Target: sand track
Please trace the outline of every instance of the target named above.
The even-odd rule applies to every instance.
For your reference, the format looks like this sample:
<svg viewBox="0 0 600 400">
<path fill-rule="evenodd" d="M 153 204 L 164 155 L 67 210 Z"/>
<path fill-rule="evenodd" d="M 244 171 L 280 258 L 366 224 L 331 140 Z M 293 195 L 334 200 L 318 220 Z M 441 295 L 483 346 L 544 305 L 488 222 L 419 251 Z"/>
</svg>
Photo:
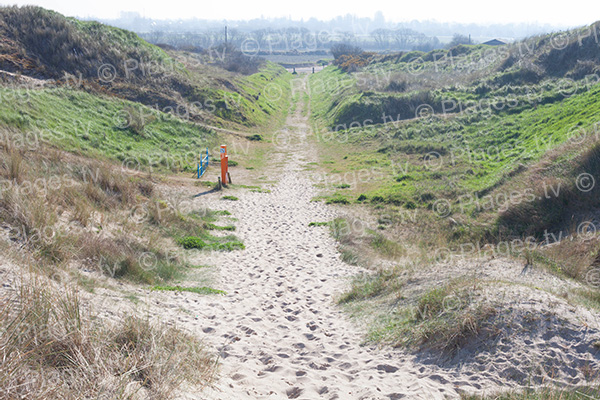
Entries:
<svg viewBox="0 0 600 400">
<path fill-rule="evenodd" d="M 450 384 L 422 376 L 415 365 L 385 351 L 361 346 L 362 334 L 335 304 L 335 296 L 341 292 L 357 269 L 340 261 L 335 242 L 326 227 L 308 227 L 310 221 L 328 221 L 335 217 L 334 210 L 320 202 L 310 202 L 317 193 L 302 168 L 308 161 L 315 161 L 315 153 L 306 137 L 307 127 L 305 119 L 301 117 L 302 107 L 298 106 L 295 114 L 288 118 L 286 146 L 279 147 L 276 162 L 284 164 L 280 180 L 271 189 L 271 193 L 242 192 L 238 202 L 228 203 L 228 208 L 238 220 L 236 233 L 246 245 L 246 250 L 227 253 L 211 254 L 208 264 L 217 266 L 220 272 L 215 286 L 226 291 L 227 295 L 220 297 L 206 297 L 185 306 L 194 318 L 179 318 L 191 330 L 201 332 L 207 342 L 219 349 L 221 360 L 221 379 L 214 389 L 202 394 L 201 398 L 222 399 L 296 398 L 309 399 L 433 399 L 457 396 Z M 223 208 L 223 202 L 214 197 L 198 199 L 199 207 Z M 198 262 L 208 263 L 205 256 Z"/>
</svg>

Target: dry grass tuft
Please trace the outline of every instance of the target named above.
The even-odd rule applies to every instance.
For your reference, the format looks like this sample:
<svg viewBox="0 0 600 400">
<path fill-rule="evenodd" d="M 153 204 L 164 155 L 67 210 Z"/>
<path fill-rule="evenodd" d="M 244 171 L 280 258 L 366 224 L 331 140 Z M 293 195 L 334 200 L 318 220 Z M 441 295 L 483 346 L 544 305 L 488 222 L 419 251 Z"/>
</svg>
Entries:
<svg viewBox="0 0 600 400">
<path fill-rule="evenodd" d="M 169 399 L 175 397 L 175 391 L 185 382 L 202 387 L 211 383 L 215 370 L 215 360 L 206 353 L 198 340 L 174 328 L 161 325 L 136 317 L 125 317 L 114 325 L 91 317 L 83 312 L 77 293 L 71 291 L 61 294 L 42 286 L 38 281 L 22 285 L 15 293 L 0 299 L 0 320 L 4 329 L 0 330 L 0 355 L 3 361 L 0 365 L 0 399 L 26 398 L 31 399 L 61 398 L 66 399 L 93 398 L 138 398 Z"/>
</svg>

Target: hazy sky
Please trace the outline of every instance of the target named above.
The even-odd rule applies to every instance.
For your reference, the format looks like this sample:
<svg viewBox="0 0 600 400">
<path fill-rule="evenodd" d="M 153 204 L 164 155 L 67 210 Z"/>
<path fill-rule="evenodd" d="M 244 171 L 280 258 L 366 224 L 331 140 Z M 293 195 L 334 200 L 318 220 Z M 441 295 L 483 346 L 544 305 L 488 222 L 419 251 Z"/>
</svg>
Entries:
<svg viewBox="0 0 600 400">
<path fill-rule="evenodd" d="M 247 19 L 266 17 L 289 17 L 296 19 L 315 17 L 319 19 L 330 19 L 335 16 L 349 14 L 372 17 L 377 10 L 381 10 L 386 20 L 397 22 L 413 20 L 429 20 L 484 23 L 497 22 L 530 22 L 549 23 L 553 25 L 570 26 L 588 24 L 600 18 L 600 5 L 599 1 L 505 0 L 494 1 L 456 0 L 397 0 L 393 1 L 377 0 L 347 0 L 343 1 L 315 0 L 176 0 L 145 1 L 141 0 L 103 0 L 90 2 L 83 0 L 37 0 L 5 2 L 0 0 L 3 5 L 17 4 L 21 5 L 34 4 L 58 11 L 69 16 L 106 18 L 117 18 L 121 11 L 135 11 L 144 16 L 157 19 L 199 18 L 204 19 L 228 20 Z"/>
</svg>

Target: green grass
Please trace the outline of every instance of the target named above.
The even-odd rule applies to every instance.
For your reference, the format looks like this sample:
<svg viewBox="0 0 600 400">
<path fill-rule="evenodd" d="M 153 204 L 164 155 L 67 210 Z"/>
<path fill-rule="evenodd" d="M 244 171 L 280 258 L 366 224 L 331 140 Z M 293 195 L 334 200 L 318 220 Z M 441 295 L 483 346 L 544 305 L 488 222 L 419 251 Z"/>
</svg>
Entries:
<svg viewBox="0 0 600 400">
<path fill-rule="evenodd" d="M 19 129 L 24 132 L 30 132 L 39 140 L 44 140 L 65 150 L 91 157 L 105 158 L 124 163 L 124 167 L 134 170 L 138 168 L 148 168 L 178 171 L 192 171 L 195 167 L 198 149 L 216 146 L 217 140 L 215 133 L 204 129 L 192 123 L 177 119 L 170 115 L 153 110 L 145 106 L 127 101 L 64 88 L 38 90 L 34 92 L 18 89 L 0 88 L 0 96 L 26 98 L 28 101 L 12 102 L 1 102 L 0 107 L 0 126 Z M 132 113 L 145 120 L 143 135 L 127 126 L 128 113 Z"/>
<path fill-rule="evenodd" d="M 330 225 L 330 222 L 310 222 L 308 226 L 311 227 L 322 226 L 326 226 Z"/>
<path fill-rule="evenodd" d="M 245 245 L 234 237 L 230 236 L 219 238 L 208 235 L 204 235 L 203 237 L 189 236 L 182 237 L 177 240 L 178 244 L 182 246 L 185 249 L 209 250 L 216 251 L 228 251 L 241 250 L 245 249 Z"/>
<path fill-rule="evenodd" d="M 229 231 L 235 231 L 236 227 L 232 225 L 222 226 L 220 226 L 210 223 L 207 225 L 207 229 L 210 230 Z"/>
<path fill-rule="evenodd" d="M 215 215 L 221 215 L 230 216 L 231 214 L 232 213 L 227 210 L 216 210 L 218 211 L 214 211 Z"/>
<path fill-rule="evenodd" d="M 230 195 L 225 195 L 224 197 L 223 195 L 221 199 L 224 200 L 237 201 L 239 200 L 238 197 Z"/>
<path fill-rule="evenodd" d="M 222 290 L 215 289 L 208 287 L 192 287 L 170 286 L 154 286 L 151 290 L 162 291 L 188 292 L 205 295 L 220 294 L 226 294 L 226 292 Z"/>
<path fill-rule="evenodd" d="M 340 204 L 345 205 L 350 204 L 350 202 L 347 198 L 340 196 L 337 196 L 333 197 L 326 199 L 326 204 Z"/>
<path fill-rule="evenodd" d="M 214 114 L 220 124 L 228 125 L 235 124 L 247 127 L 261 127 L 261 132 L 275 130 L 284 124 L 289 106 L 291 88 L 290 83 L 291 76 L 284 68 L 277 64 L 266 62 L 257 73 L 245 76 L 230 73 L 226 71 L 215 71 L 205 66 L 205 62 L 201 60 L 194 65 L 189 67 L 191 80 L 197 85 L 197 96 L 202 99 L 210 99 L 215 108 Z M 252 134 L 246 137 L 250 140 L 260 141 L 261 134 Z M 227 80 L 230 84 L 227 89 L 223 88 L 223 79 Z"/>
<path fill-rule="evenodd" d="M 391 271 L 381 271 L 371 274 L 362 274 L 356 277 L 351 286 L 350 290 L 346 291 L 338 301 L 341 304 L 365 300 L 369 300 L 379 296 L 386 295 L 392 293 L 396 294 L 401 291 L 405 283 L 399 276 L 396 269 Z"/>
<path fill-rule="evenodd" d="M 382 125 L 373 120 L 370 124 L 349 129 L 335 124 L 342 122 L 344 104 L 355 102 L 358 106 L 387 103 L 386 96 L 398 96 L 381 90 L 382 98 L 363 92 L 357 79 L 365 75 L 346 74 L 332 67 L 310 76 L 311 88 L 312 119 L 321 152 L 327 158 L 320 164 L 330 176 L 333 190 L 347 186 L 344 191 L 332 190 L 320 195 L 329 204 L 350 202 L 349 196 L 355 196 L 356 201 L 384 206 L 383 213 L 394 214 L 401 210 L 420 210 L 419 216 L 426 215 L 413 224 L 427 231 L 424 235 L 439 244 L 438 237 L 444 236 L 443 240 L 456 243 L 497 240 L 505 234 L 515 237 L 533 235 L 539 238 L 545 231 L 560 230 L 578 202 L 580 207 L 592 209 L 600 204 L 590 199 L 597 198 L 580 192 L 574 188 L 575 179 L 582 171 L 596 174 L 598 154 L 590 146 L 599 129 L 600 105 L 595 99 L 600 95 L 600 85 L 579 86 L 572 96 L 562 96 L 557 79 L 548 78 L 531 86 L 510 86 L 488 83 L 491 88 L 488 92 L 478 92 L 481 80 L 462 86 L 447 86 L 441 79 L 431 91 L 432 100 L 483 101 L 488 107 L 472 107 L 466 112 L 389 122 Z M 394 63 L 388 60 L 367 68 L 364 73 L 396 73 Z M 592 136 L 580 146 L 569 145 L 569 139 L 585 132 Z M 529 173 L 531 167 L 544 171 L 531 178 L 532 183 L 517 179 Z M 561 183 L 560 196 L 544 199 L 544 186 L 548 182 L 551 196 Z M 450 226 L 448 216 L 462 223 Z M 458 73 L 450 70 L 441 70 L 438 75 Z M 553 152 L 559 154 L 550 160 L 544 156 Z M 511 107 L 506 106 L 507 97 L 512 99 Z M 582 154 L 585 150 L 589 153 L 588 162 Z M 480 52 L 482 48 L 472 48 L 467 51 Z M 438 212 L 440 204 L 448 211 Z M 504 102 L 504 107 L 491 106 Z M 344 179 L 338 184 L 333 178 Z M 509 197 L 516 192 L 519 197 Z"/>
<path fill-rule="evenodd" d="M 531 389 L 527 388 L 521 391 L 518 391 L 502 393 L 486 396 L 472 395 L 462 395 L 461 400 L 587 400 L 600 398 L 600 388 L 592 386 L 593 387 L 561 388 L 550 387 Z"/>
<path fill-rule="evenodd" d="M 393 240 L 389 239 L 380 233 L 373 233 L 372 235 L 370 244 L 380 255 L 391 258 L 396 258 L 407 254 L 406 249 L 399 243 Z"/>
</svg>

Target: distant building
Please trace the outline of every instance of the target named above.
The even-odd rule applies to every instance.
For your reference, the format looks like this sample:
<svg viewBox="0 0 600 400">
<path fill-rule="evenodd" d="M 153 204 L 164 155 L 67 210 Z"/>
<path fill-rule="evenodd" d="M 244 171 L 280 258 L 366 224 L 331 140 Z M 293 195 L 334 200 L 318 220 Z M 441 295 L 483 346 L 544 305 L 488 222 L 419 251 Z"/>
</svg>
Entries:
<svg viewBox="0 0 600 400">
<path fill-rule="evenodd" d="M 493 39 L 483 43 L 481 44 L 495 46 L 502 45 L 506 44 L 506 43 L 500 40 L 496 39 Z"/>
</svg>

